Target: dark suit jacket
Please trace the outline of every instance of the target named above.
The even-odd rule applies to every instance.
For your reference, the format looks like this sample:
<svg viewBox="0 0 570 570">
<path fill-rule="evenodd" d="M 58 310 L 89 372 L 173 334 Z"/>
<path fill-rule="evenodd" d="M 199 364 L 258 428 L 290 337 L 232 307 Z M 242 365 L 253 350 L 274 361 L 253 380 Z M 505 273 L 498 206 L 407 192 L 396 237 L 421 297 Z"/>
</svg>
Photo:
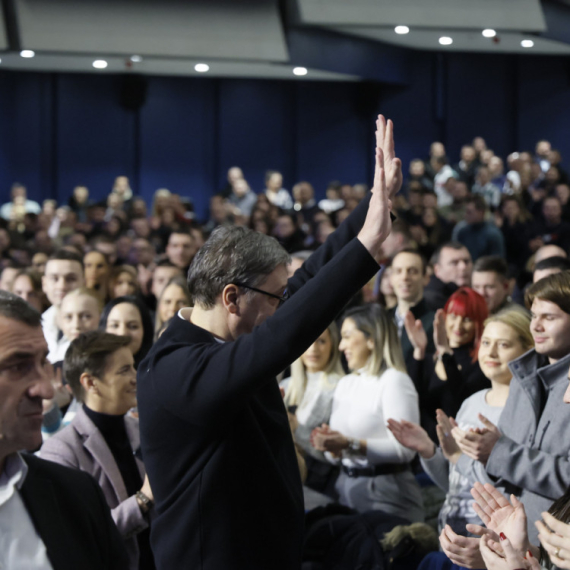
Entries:
<svg viewBox="0 0 570 570">
<path fill-rule="evenodd" d="M 220 343 L 207 331 L 176 316 L 138 368 L 138 401 L 143 457 L 156 502 L 156 516 L 150 533 L 157 569 L 244 570 L 296 570 L 301 566 L 304 509 L 302 487 L 291 433 L 285 408 L 275 376 L 303 353 L 330 323 L 352 297 L 380 268 L 358 240 L 352 238 L 360 228 L 367 209 L 367 199 L 288 282 L 291 298 L 260 326 L 232 342 Z"/>
<path fill-rule="evenodd" d="M 46 547 L 48 556 L 54 570 L 123 570 L 128 567 L 128 560 L 122 539 L 112 519 L 104 497 L 97 483 L 90 475 L 40 459 L 32 455 L 23 455 L 29 469 L 20 493 L 36 529 Z"/>
<path fill-rule="evenodd" d="M 410 309 L 416 320 L 419 319 L 421 321 L 427 336 L 428 342 L 426 353 L 434 354 L 435 350 L 433 340 L 433 321 L 435 313 L 428 305 L 426 300 L 423 297 L 422 300 Z M 405 362 L 409 374 L 412 367 L 407 364 L 413 359 L 413 348 L 408 337 L 405 327 L 402 330 L 400 339 Z M 395 319 L 396 306 L 390 312 L 391 316 Z"/>
</svg>

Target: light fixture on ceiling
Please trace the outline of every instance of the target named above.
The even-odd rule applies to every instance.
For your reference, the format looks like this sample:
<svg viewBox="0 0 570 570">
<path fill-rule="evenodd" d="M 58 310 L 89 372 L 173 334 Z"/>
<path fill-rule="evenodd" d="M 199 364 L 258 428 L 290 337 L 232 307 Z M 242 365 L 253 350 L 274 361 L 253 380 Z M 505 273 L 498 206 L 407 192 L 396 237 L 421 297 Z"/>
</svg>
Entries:
<svg viewBox="0 0 570 570">
<path fill-rule="evenodd" d="M 308 71 L 305 67 L 295 67 L 293 70 L 293 74 L 297 76 L 303 76 L 307 75 Z"/>
<path fill-rule="evenodd" d="M 407 34 L 410 32 L 409 27 L 404 25 L 397 25 L 394 30 L 396 34 L 402 35 Z"/>
<path fill-rule="evenodd" d="M 208 72 L 210 68 L 208 64 L 203 63 L 199 63 L 194 66 L 195 71 L 202 73 Z"/>
<path fill-rule="evenodd" d="M 492 38 L 496 36 L 496 31 L 493 29 L 485 29 L 482 31 L 482 35 L 487 38 Z"/>
<path fill-rule="evenodd" d="M 521 41 L 521 46 L 524 48 L 532 48 L 534 45 L 534 41 L 529 39 L 525 39 Z"/>
<path fill-rule="evenodd" d="M 23 50 L 20 52 L 20 56 L 24 58 L 32 58 L 35 56 L 35 52 L 32 50 Z"/>
<path fill-rule="evenodd" d="M 439 38 L 439 43 L 442 45 L 450 45 L 453 43 L 453 39 L 452 38 L 447 36 L 444 36 Z"/>
<path fill-rule="evenodd" d="M 107 68 L 108 64 L 108 62 L 104 60 L 95 60 L 94 62 L 93 60 L 92 66 L 97 69 L 103 69 Z"/>
<path fill-rule="evenodd" d="M 133 55 L 130 57 L 130 61 L 134 63 L 139 63 L 143 61 L 143 60 L 142 56 L 138 55 Z"/>
</svg>

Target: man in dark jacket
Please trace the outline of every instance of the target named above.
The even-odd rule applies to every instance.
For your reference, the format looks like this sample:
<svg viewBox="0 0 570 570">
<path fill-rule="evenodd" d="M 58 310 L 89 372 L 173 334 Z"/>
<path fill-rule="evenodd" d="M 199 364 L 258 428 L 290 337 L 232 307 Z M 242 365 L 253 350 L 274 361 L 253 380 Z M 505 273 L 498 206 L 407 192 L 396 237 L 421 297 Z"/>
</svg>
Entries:
<svg viewBox="0 0 570 570">
<path fill-rule="evenodd" d="M 195 304 L 193 309 L 183 309 L 140 364 L 138 378 L 138 397 L 143 455 L 156 503 L 157 516 L 150 535 L 158 570 L 196 568 L 203 570 L 294 570 L 300 568 L 303 539 L 303 494 L 289 422 L 275 376 L 307 349 L 362 286 L 377 272 L 382 243 L 391 228 L 388 199 L 401 187 L 401 163 L 394 155 L 390 125 L 378 118 L 376 180 L 370 201 L 366 199 L 288 281 L 287 272 L 288 254 L 270 237 L 241 228 L 218 228 L 196 256 L 189 273 L 189 285 Z M 382 175 L 381 165 L 385 165 L 387 181 Z"/>
</svg>

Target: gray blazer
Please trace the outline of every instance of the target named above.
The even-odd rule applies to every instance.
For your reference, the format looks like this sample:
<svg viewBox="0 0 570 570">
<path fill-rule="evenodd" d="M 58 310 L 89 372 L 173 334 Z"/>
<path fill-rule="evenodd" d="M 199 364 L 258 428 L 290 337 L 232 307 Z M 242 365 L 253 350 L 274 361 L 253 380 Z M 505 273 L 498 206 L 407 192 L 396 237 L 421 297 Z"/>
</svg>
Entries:
<svg viewBox="0 0 570 570">
<path fill-rule="evenodd" d="M 568 386 L 568 372 L 570 365 L 570 354 L 552 365 L 539 367 L 539 356 L 533 349 L 509 364 L 513 376 L 507 401 L 498 425 L 502 435 L 494 447 L 486 465 L 487 474 L 497 478 L 499 484 L 506 484 L 506 490 L 518 496 L 525 506 L 528 520 L 529 538 L 536 543 L 537 533 L 534 522 L 540 519 L 540 513 L 548 509 L 554 500 L 560 497 L 570 485 L 570 406 L 563 403 L 563 396 Z M 541 413 L 540 406 L 540 381 L 544 386 L 545 401 Z"/>
<path fill-rule="evenodd" d="M 112 453 L 106 443 L 102 434 L 81 407 L 69 425 L 44 442 L 40 452 L 41 457 L 68 467 L 82 470 L 93 476 L 102 489 L 113 518 L 124 540 L 129 556 L 129 569 L 138 570 L 139 551 L 136 534 L 148 527 L 148 523 L 141 511 L 134 496 L 128 496 L 126 488 Z M 140 437 L 138 420 L 129 416 L 125 416 L 125 427 L 134 452 L 140 448 Z M 137 457 L 137 465 L 142 478 L 146 475 L 143 464 Z"/>
</svg>

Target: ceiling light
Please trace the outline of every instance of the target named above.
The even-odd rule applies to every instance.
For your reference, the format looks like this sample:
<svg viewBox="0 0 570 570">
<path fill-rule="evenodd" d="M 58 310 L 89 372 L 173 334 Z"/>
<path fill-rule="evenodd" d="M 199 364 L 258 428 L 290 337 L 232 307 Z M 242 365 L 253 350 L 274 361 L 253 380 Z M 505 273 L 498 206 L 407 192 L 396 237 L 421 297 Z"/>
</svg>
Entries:
<svg viewBox="0 0 570 570">
<path fill-rule="evenodd" d="M 305 67 L 295 67 L 293 70 L 293 74 L 297 76 L 303 76 L 307 75 L 308 71 Z"/>
<path fill-rule="evenodd" d="M 93 60 L 92 66 L 97 69 L 105 69 L 108 65 L 107 61 L 103 60 L 95 60 L 94 62 Z"/>
<path fill-rule="evenodd" d="M 444 36 L 439 38 L 439 43 L 442 45 L 450 45 L 453 43 L 453 39 L 450 37 Z"/>
<path fill-rule="evenodd" d="M 134 55 L 130 57 L 130 61 L 134 63 L 139 63 L 143 61 L 143 60 L 142 56 L 138 55 Z"/>
<path fill-rule="evenodd" d="M 496 36 L 496 31 L 493 29 L 485 29 L 482 31 L 482 35 L 487 38 L 492 38 Z"/>
<path fill-rule="evenodd" d="M 525 39 L 521 41 L 521 46 L 524 48 L 531 48 L 535 45 L 534 44 L 533 40 L 527 39 Z"/>
<path fill-rule="evenodd" d="M 408 26 L 400 25 L 395 27 L 395 33 L 401 35 L 410 33 L 409 32 L 409 28 Z"/>
<path fill-rule="evenodd" d="M 199 63 L 194 66 L 195 71 L 202 73 L 207 72 L 208 72 L 210 68 L 208 64 L 200 63 Z"/>
<path fill-rule="evenodd" d="M 32 58 L 35 56 L 35 52 L 32 50 L 23 50 L 20 52 L 20 56 L 24 58 Z"/>
</svg>

